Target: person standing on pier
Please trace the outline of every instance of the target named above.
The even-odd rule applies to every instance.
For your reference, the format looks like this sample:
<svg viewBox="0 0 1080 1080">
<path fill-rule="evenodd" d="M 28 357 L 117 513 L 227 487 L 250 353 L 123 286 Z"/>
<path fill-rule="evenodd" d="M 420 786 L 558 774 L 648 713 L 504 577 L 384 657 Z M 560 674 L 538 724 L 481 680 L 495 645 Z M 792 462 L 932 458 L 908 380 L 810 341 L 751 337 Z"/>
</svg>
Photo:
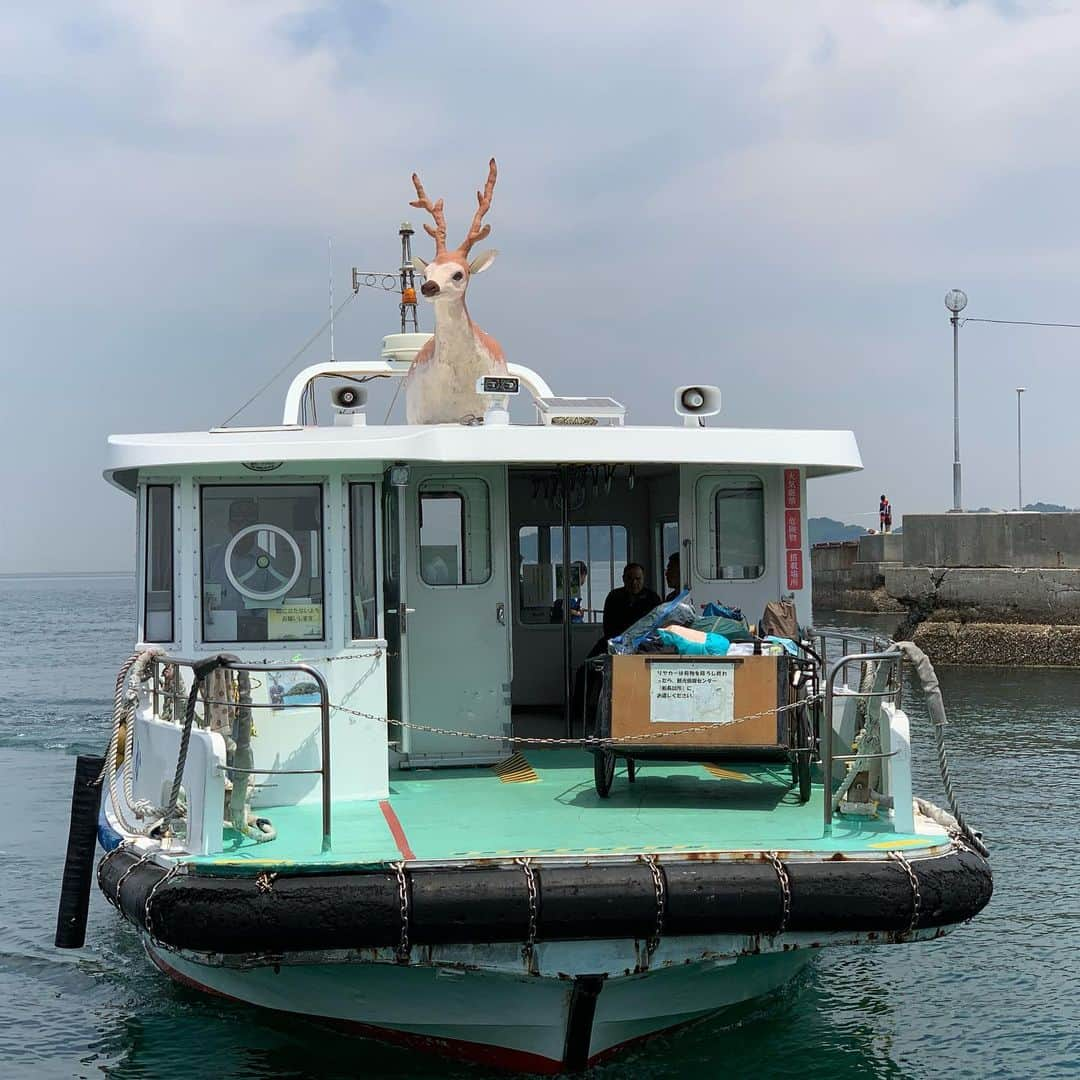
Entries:
<svg viewBox="0 0 1080 1080">
<path fill-rule="evenodd" d="M 882 533 L 890 533 L 892 524 L 892 511 L 891 504 L 885 495 L 882 493 L 879 504 L 879 531 Z"/>
</svg>

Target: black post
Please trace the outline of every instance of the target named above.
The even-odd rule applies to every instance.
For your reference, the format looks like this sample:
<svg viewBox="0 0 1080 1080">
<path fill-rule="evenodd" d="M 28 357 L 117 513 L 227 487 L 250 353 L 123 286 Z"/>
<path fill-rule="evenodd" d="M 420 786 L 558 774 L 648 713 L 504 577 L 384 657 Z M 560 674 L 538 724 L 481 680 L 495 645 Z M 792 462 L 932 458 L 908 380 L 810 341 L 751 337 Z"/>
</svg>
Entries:
<svg viewBox="0 0 1080 1080">
<path fill-rule="evenodd" d="M 55 944 L 58 948 L 80 948 L 84 945 L 92 878 L 101 792 L 102 788 L 97 782 L 105 761 L 101 756 L 81 755 L 77 758 L 74 778 L 67 849 L 56 925 Z"/>
</svg>

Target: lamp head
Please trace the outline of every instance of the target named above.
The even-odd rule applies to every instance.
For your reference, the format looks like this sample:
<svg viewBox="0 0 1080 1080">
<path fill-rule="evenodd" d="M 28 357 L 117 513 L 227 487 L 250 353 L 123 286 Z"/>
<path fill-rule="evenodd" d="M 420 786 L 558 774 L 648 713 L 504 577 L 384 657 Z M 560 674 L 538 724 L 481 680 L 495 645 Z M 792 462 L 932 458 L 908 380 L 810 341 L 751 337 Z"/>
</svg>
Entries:
<svg viewBox="0 0 1080 1080">
<path fill-rule="evenodd" d="M 945 296 L 945 305 L 947 309 L 955 315 L 961 311 L 966 307 L 968 300 L 966 293 L 959 289 L 952 289 Z"/>
</svg>

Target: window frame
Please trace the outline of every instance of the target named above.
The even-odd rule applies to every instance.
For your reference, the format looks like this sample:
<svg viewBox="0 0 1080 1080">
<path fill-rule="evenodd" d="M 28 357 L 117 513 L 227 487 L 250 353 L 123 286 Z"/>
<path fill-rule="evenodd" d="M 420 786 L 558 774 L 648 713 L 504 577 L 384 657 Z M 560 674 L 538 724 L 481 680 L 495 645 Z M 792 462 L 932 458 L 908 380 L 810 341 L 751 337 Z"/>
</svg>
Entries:
<svg viewBox="0 0 1080 1080">
<path fill-rule="evenodd" d="M 545 522 L 526 519 L 517 523 L 517 530 L 513 537 L 512 552 L 519 570 L 513 574 L 514 616 L 517 625 L 532 630 L 560 630 L 564 622 L 536 622 L 524 620 L 521 599 L 521 578 L 519 574 L 521 563 L 521 531 L 530 528 L 537 530 L 538 538 L 540 530 L 547 529 L 553 533 L 562 531 L 563 527 L 560 522 Z M 625 534 L 626 557 L 623 566 L 635 562 L 632 527 L 624 522 L 612 521 L 596 521 L 592 522 L 571 522 L 569 527 L 571 531 L 570 543 L 573 544 L 573 529 L 578 528 L 622 529 Z M 607 594 L 598 601 L 601 607 L 592 609 L 601 613 L 601 617 L 595 621 L 571 622 L 571 626 L 583 626 L 594 629 L 602 626 L 602 604 Z M 591 561 L 571 558 L 570 563 L 585 562 L 589 577 L 593 578 Z M 612 590 L 621 586 L 621 576 L 616 580 L 613 575 L 611 586 Z M 554 567 L 561 568 L 561 561 L 549 563 Z M 612 571 L 617 560 L 611 559 Z M 552 603 L 560 597 L 556 596 Z"/>
<path fill-rule="evenodd" d="M 378 521 L 381 490 L 374 480 L 343 479 L 347 528 L 347 574 L 349 602 L 347 640 L 353 642 L 381 640 L 380 630 L 382 613 L 381 606 L 381 580 L 383 569 L 379 560 L 379 536 Z M 374 587 L 372 633 L 366 636 L 356 636 L 356 591 L 354 577 L 354 560 L 356 535 L 354 529 L 353 496 L 356 489 L 367 487 L 370 492 L 370 547 L 372 555 L 372 582 Z"/>
<path fill-rule="evenodd" d="M 197 577 L 197 602 L 195 606 L 197 629 L 196 643 L 204 647 L 217 648 L 223 644 L 245 647 L 259 646 L 264 649 L 295 650 L 299 644 L 328 644 L 331 633 L 331 621 L 328 600 L 330 591 L 331 569 L 328 555 L 329 489 L 331 480 L 326 477 L 304 477 L 282 476 L 270 481 L 250 481 L 243 477 L 217 477 L 204 479 L 196 477 L 191 481 L 195 516 L 198 524 L 197 539 L 194 560 Z M 207 552 L 203 493 L 207 488 L 249 488 L 256 491 L 274 487 L 306 487 L 317 489 L 320 518 L 319 558 L 322 583 L 322 603 L 321 636 L 317 638 L 293 638 L 244 640 L 232 639 L 210 639 L 206 637 L 204 561 Z"/>
<path fill-rule="evenodd" d="M 177 498 L 177 485 L 171 481 L 148 480 L 141 486 L 142 500 L 141 524 L 142 528 L 141 604 L 141 627 L 142 641 L 149 644 L 164 644 L 176 642 L 177 629 L 177 601 L 178 597 L 177 580 L 178 561 L 176 548 Z M 148 624 L 150 612 L 149 595 L 151 591 L 151 493 L 156 489 L 165 489 L 168 493 L 168 546 L 170 565 L 170 616 L 169 637 L 149 637 Z"/>
<path fill-rule="evenodd" d="M 770 483 L 768 477 L 758 472 L 748 470 L 728 473 L 706 473 L 697 478 L 694 488 L 694 505 L 695 523 L 694 534 L 695 560 L 698 573 L 704 581 L 721 582 L 728 586 L 761 581 L 768 575 L 770 569 L 768 517 Z M 760 485 L 761 505 L 761 560 L 759 573 L 753 576 L 741 577 L 725 577 L 722 573 L 719 521 L 720 517 L 716 504 L 718 492 L 725 484 L 735 480 L 754 480 Z M 707 516 L 705 533 L 709 541 L 707 548 L 701 541 L 700 516 L 703 512 Z"/>
<path fill-rule="evenodd" d="M 682 537 L 678 517 L 662 517 L 655 520 L 653 539 L 656 565 L 653 567 L 659 587 L 658 591 L 662 597 L 667 594 L 668 588 L 665 578 L 668 559 L 671 554 L 678 554 L 680 558 L 680 572 L 681 574 L 682 546 Z M 664 541 L 664 535 L 668 526 L 674 526 L 677 542 L 673 552 L 665 552 Z M 681 576 L 681 580 L 686 579 Z"/>
<path fill-rule="evenodd" d="M 428 476 L 421 479 L 415 488 L 416 502 L 416 579 L 423 587 L 436 589 L 455 588 L 482 588 L 493 581 L 494 567 L 492 524 L 492 503 L 491 486 L 487 479 L 478 476 L 460 475 L 456 476 Z M 421 541 L 423 514 L 423 499 L 432 498 L 458 498 L 461 508 L 461 547 L 460 582 L 429 583 L 424 576 Z M 483 523 L 487 548 L 486 557 L 486 576 L 480 580 L 466 581 L 469 565 L 469 550 L 468 545 L 472 521 L 471 516 L 476 510 L 468 488 L 454 485 L 478 484 L 483 486 L 485 510 Z M 425 490 L 425 485 L 443 485 L 443 490 Z"/>
</svg>

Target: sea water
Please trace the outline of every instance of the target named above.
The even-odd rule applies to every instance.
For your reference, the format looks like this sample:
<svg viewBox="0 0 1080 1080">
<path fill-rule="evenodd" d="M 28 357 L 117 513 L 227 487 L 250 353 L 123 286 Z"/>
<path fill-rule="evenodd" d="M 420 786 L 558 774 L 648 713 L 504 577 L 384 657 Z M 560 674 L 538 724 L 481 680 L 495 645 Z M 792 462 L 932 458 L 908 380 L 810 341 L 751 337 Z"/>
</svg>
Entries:
<svg viewBox="0 0 1080 1080">
<path fill-rule="evenodd" d="M 1080 1077 L 1080 671 L 943 668 L 939 670 L 950 719 L 948 736 L 955 783 L 965 812 L 991 845 L 996 890 L 990 905 L 977 919 L 939 941 L 918 945 L 839 948 L 826 951 L 780 994 L 652 1041 L 591 1072 L 593 1077 L 786 1076 L 835 1080 L 895 1077 Z M 341 1034 L 304 1020 L 265 1013 L 174 985 L 148 963 L 134 934 L 94 889 L 86 948 L 68 953 L 52 947 L 74 760 L 78 752 L 102 752 L 108 738 L 115 671 L 131 651 L 134 601 L 131 577 L 0 578 L 0 1077 L 230 1078 L 465 1077 L 485 1072 Z M 924 708 L 910 693 L 917 792 L 943 802 Z"/>
</svg>

